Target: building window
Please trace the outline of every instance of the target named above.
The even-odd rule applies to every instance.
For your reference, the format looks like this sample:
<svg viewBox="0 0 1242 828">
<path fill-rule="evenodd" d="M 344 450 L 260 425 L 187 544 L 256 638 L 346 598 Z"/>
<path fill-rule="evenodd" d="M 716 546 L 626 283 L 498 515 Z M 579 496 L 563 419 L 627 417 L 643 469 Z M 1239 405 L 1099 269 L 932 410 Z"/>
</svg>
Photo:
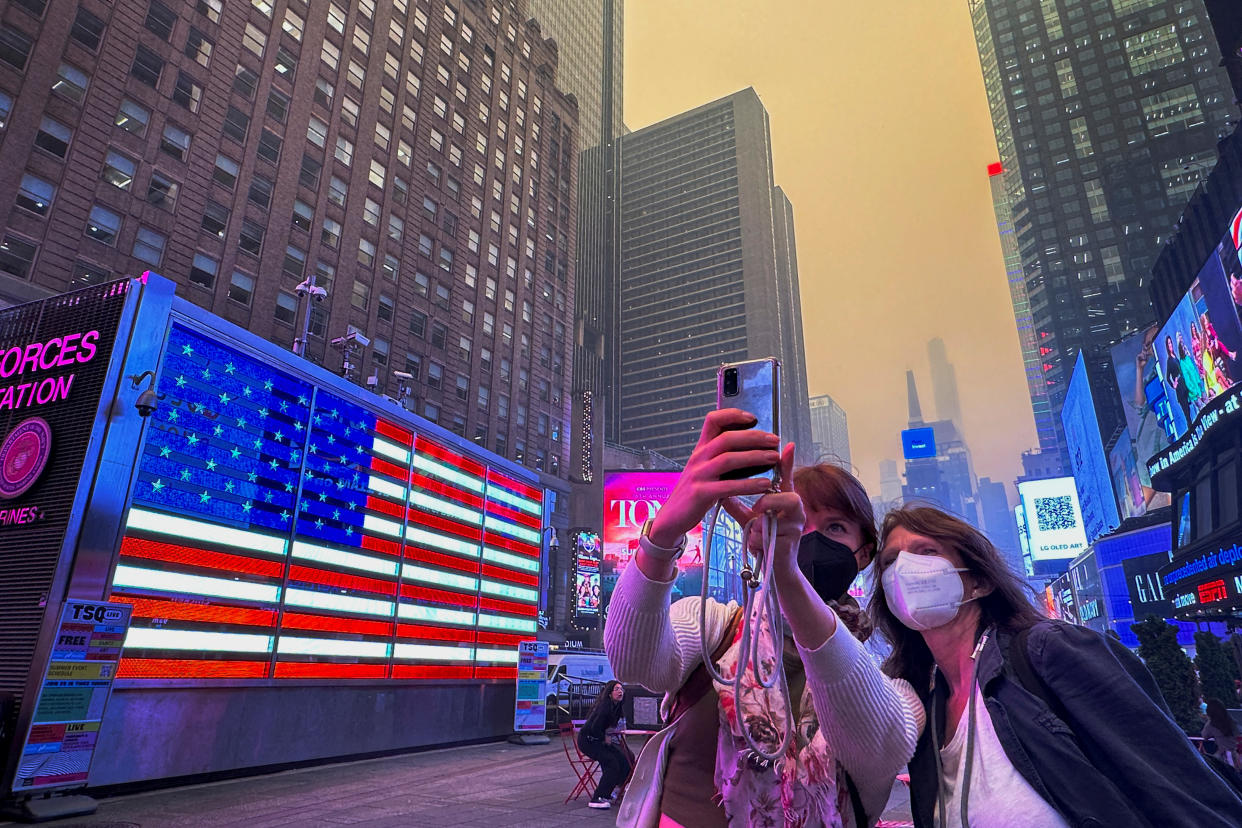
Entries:
<svg viewBox="0 0 1242 828">
<path fill-rule="evenodd" d="M 292 224 L 299 229 L 309 232 L 311 228 L 313 220 L 313 208 L 308 204 L 299 200 L 295 200 L 293 207 L 292 220 Z"/>
<path fill-rule="evenodd" d="M 266 33 L 248 21 L 243 38 L 243 46 L 261 59 L 265 49 L 267 37 Z"/>
<path fill-rule="evenodd" d="M 339 246 L 342 228 L 340 223 L 330 218 L 325 217 L 323 221 L 321 235 L 321 242 L 335 249 Z"/>
<path fill-rule="evenodd" d="M 246 67 L 238 66 L 235 71 L 235 76 L 233 86 L 234 90 L 240 94 L 248 100 L 253 100 L 256 92 L 258 80 L 257 74 Z"/>
<path fill-rule="evenodd" d="M 79 6 L 76 13 L 75 21 L 70 33 L 72 38 L 76 40 L 91 52 L 97 51 L 100 44 L 105 26 L 104 22 L 84 8 Z"/>
<path fill-rule="evenodd" d="M 244 143 L 248 129 L 250 117 L 246 112 L 234 106 L 229 105 L 223 127 L 223 131 L 225 135 L 240 143 Z"/>
<path fill-rule="evenodd" d="M 295 78 L 297 63 L 297 58 L 281 46 L 277 53 L 274 68 L 278 76 L 292 84 Z"/>
<path fill-rule="evenodd" d="M 222 7 L 222 0 L 197 0 L 196 5 L 196 11 L 201 14 L 213 23 L 218 23 L 220 19 Z"/>
<path fill-rule="evenodd" d="M 328 125 L 323 121 L 317 117 L 311 116 L 308 124 L 307 139 L 314 145 L 320 148 L 325 148 L 327 139 Z"/>
<path fill-rule="evenodd" d="M 23 32 L 9 25 L 2 25 L 0 29 L 0 61 L 8 64 L 20 71 L 24 71 L 32 46 L 32 39 Z"/>
<path fill-rule="evenodd" d="M 85 235 L 111 246 L 115 246 L 116 240 L 120 230 L 121 218 L 118 214 L 99 205 L 94 205 L 91 210 L 86 224 Z"/>
<path fill-rule="evenodd" d="M 255 281 L 253 276 L 235 270 L 231 277 L 227 295 L 229 299 L 248 307 L 251 303 Z"/>
<path fill-rule="evenodd" d="M 130 255 L 154 267 L 158 267 L 160 263 L 166 242 L 166 236 L 152 229 L 140 226 Z"/>
<path fill-rule="evenodd" d="M 84 98 L 88 84 L 87 76 L 83 71 L 72 65 L 62 63 L 59 68 L 57 80 L 53 83 L 52 90 L 68 98 L 76 103 L 80 103 Z"/>
<path fill-rule="evenodd" d="M 174 211 L 179 187 L 177 183 L 158 170 L 154 170 L 149 181 L 146 199 L 149 203 L 170 211 Z"/>
<path fill-rule="evenodd" d="M 133 62 L 131 66 L 131 74 L 140 81 L 153 88 L 157 87 L 165 62 L 154 52 L 144 46 L 139 45 Z"/>
<path fill-rule="evenodd" d="M 155 34 L 162 40 L 169 41 L 177 19 L 175 12 L 157 0 L 151 0 L 144 25 L 147 29 Z"/>
<path fill-rule="evenodd" d="M 84 260 L 76 260 L 71 272 L 70 289 L 77 289 L 107 282 L 113 278 L 113 271 Z"/>
<path fill-rule="evenodd" d="M 299 183 L 303 186 L 313 190 L 317 190 L 319 185 L 319 178 L 323 163 L 308 154 L 304 154 L 300 170 Z"/>
<path fill-rule="evenodd" d="M 282 145 L 282 140 L 280 136 L 268 129 L 264 128 L 261 135 L 259 144 L 256 153 L 259 157 L 268 161 L 274 164 L 278 163 L 280 153 Z"/>
<path fill-rule="evenodd" d="M 443 379 L 443 366 L 435 362 L 428 362 L 428 375 L 427 382 L 430 387 L 435 388 L 441 388 Z"/>
<path fill-rule="evenodd" d="M 17 206 L 42 216 L 46 215 L 55 193 L 55 188 L 52 183 L 36 176 L 27 173 L 23 175 L 16 200 Z"/>
<path fill-rule="evenodd" d="M 290 325 L 294 323 L 296 316 L 298 302 L 297 297 L 284 291 L 279 291 L 276 298 L 276 303 L 274 313 L 274 318 L 279 322 Z"/>
<path fill-rule="evenodd" d="M 201 102 L 203 88 L 195 82 L 191 77 L 183 72 L 179 72 L 175 87 L 172 96 L 173 101 L 189 110 L 190 112 L 197 113 Z"/>
<path fill-rule="evenodd" d="M 426 329 L 427 319 L 426 315 L 416 310 L 411 310 L 409 329 L 410 333 L 420 338 L 424 338 Z"/>
<path fill-rule="evenodd" d="M 344 208 L 348 186 L 346 182 L 337 176 L 332 176 L 329 183 L 328 198 L 330 202 Z"/>
<path fill-rule="evenodd" d="M 42 120 L 34 141 L 35 145 L 53 155 L 62 159 L 66 157 L 72 134 L 71 130 L 68 126 L 45 115 Z"/>
<path fill-rule="evenodd" d="M 352 307 L 360 311 L 365 311 L 369 308 L 370 289 L 370 285 L 360 280 L 356 279 L 353 284 L 351 295 L 351 303 Z"/>
<path fill-rule="evenodd" d="M 377 309 L 377 319 L 380 321 L 390 322 L 394 319 L 395 307 L 394 302 L 392 298 L 383 294 L 379 295 Z"/>
<path fill-rule="evenodd" d="M 214 43 L 195 27 L 191 27 L 185 45 L 184 54 L 206 69 L 209 65 Z"/>
<path fill-rule="evenodd" d="M 213 287 L 218 270 L 218 261 L 203 253 L 197 253 L 194 257 L 189 276 L 189 281 L 209 289 Z"/>
<path fill-rule="evenodd" d="M 202 228 L 212 235 L 220 239 L 224 238 L 229 217 L 229 210 L 218 202 L 208 201 L 205 206 L 201 223 Z"/>
<path fill-rule="evenodd" d="M 136 169 L 136 162 L 116 151 L 110 149 L 107 153 L 101 175 L 101 179 L 122 190 L 130 190 Z"/>
<path fill-rule="evenodd" d="M 253 173 L 248 191 L 248 200 L 265 210 L 269 208 L 272 196 L 273 188 L 273 183 L 265 177 Z"/>
<path fill-rule="evenodd" d="M 372 267 L 375 261 L 376 249 L 374 243 L 366 239 L 359 239 L 359 249 L 357 259 L 359 263 L 366 267 Z"/>
<path fill-rule="evenodd" d="M 433 322 L 431 328 L 431 333 L 430 340 L 433 347 L 443 349 L 447 341 L 447 330 L 445 326 L 439 323 Z"/>
<path fill-rule="evenodd" d="M 282 124 L 286 122 L 288 114 L 290 102 L 289 96 L 275 89 L 271 89 L 269 93 L 266 111 L 268 115 L 278 122 Z"/>
<path fill-rule="evenodd" d="M 294 278 L 301 279 L 305 270 L 306 258 L 305 252 L 293 245 L 288 245 L 286 249 L 286 253 L 283 260 L 282 267 L 283 273 Z"/>
<path fill-rule="evenodd" d="M 0 270 L 23 279 L 28 278 L 36 254 L 38 249 L 37 245 L 14 236 L 6 234 L 0 242 Z"/>
<path fill-rule="evenodd" d="M 172 124 L 166 124 L 162 134 L 160 147 L 162 151 L 180 161 L 185 161 L 188 155 L 191 139 L 189 133 Z"/>
<path fill-rule="evenodd" d="M 265 235 L 265 226 L 249 219 L 244 219 L 240 233 L 239 242 L 239 250 L 257 258 L 260 254 Z"/>
</svg>

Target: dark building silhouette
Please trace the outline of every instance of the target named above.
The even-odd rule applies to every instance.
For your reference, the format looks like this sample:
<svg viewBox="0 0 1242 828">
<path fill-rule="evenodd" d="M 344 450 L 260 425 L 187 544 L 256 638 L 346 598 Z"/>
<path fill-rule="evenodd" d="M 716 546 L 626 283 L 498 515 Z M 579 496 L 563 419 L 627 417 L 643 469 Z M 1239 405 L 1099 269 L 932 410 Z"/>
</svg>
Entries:
<svg viewBox="0 0 1242 828">
<path fill-rule="evenodd" d="M 556 87 L 557 51 L 513 4 L 422 2 L 304 4 L 295 0 L 103 3 L 55 0 L 6 4 L 0 28 L 0 186 L 12 199 L 0 208 L 0 295 L 12 302 L 152 269 L 176 281 L 184 297 L 261 336 L 289 346 L 298 334 L 305 305 L 294 288 L 312 276 L 328 297 L 310 308 L 307 358 L 336 368 L 343 359 L 330 343 L 353 329 L 364 333 L 371 344 L 351 357 L 353 379 L 397 397 L 396 370 L 410 373 L 407 407 L 489 449 L 560 478 L 567 475 L 577 187 L 577 107 Z"/>
<path fill-rule="evenodd" d="M 1058 432 L 1057 452 L 1065 454 L 1058 415 L 1078 351 L 1105 358 L 1108 347 L 1155 319 L 1144 281 L 1189 196 L 1215 161 L 1218 135 L 1235 111 L 1227 78 L 1213 53 L 1203 0 L 1118 0 L 1088 4 L 1005 0 L 969 0 L 1000 159 L 999 176 L 1009 209 L 1033 327 L 1033 347 L 1051 406 L 1051 421 L 1041 418 L 1039 400 L 1033 395 L 1043 452 L 1051 450 L 1042 431 L 1049 425 Z"/>
</svg>

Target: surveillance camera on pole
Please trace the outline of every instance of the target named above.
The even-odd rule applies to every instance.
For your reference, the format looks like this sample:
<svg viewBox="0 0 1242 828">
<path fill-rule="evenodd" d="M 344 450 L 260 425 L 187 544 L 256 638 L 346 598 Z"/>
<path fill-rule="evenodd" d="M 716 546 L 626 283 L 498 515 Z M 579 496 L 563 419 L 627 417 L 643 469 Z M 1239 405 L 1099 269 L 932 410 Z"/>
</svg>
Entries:
<svg viewBox="0 0 1242 828">
<path fill-rule="evenodd" d="M 294 290 L 300 301 L 305 298 L 305 304 L 299 336 L 294 340 L 293 351 L 296 355 L 305 356 L 306 346 L 308 340 L 311 308 L 312 301 L 316 303 L 321 303 L 327 298 L 327 290 L 315 284 L 315 274 L 311 273 L 308 277 L 296 286 Z"/>
</svg>

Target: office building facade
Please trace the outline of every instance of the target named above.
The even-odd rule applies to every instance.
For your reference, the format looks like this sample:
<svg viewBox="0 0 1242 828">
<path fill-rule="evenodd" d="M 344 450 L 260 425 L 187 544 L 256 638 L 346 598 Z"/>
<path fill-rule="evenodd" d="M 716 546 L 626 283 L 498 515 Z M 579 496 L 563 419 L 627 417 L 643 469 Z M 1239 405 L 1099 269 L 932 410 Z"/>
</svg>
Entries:
<svg viewBox="0 0 1242 828">
<path fill-rule="evenodd" d="M 55 0 L 6 6 L 0 60 L 0 184 L 17 197 L 0 209 L 0 291 L 13 300 L 39 290 L 61 291 L 151 269 L 177 281 L 179 294 L 258 335 L 287 346 L 298 336 L 308 301 L 294 288 L 312 279 L 327 297 L 310 307 L 305 357 L 335 369 L 480 445 L 557 478 L 567 475 L 577 162 L 576 106 L 556 86 L 557 50 L 511 5 L 475 2 L 305 4 L 298 0 L 117 4 Z M 332 342 L 359 331 L 368 343 L 345 358 Z"/>
<path fill-rule="evenodd" d="M 1043 451 L 1049 450 L 1044 429 L 1056 428 L 1058 453 L 1065 457 L 1058 416 L 1077 352 L 1106 358 L 1108 347 L 1155 318 L 1143 281 L 1188 197 L 1215 161 L 1217 136 L 1234 110 L 1227 79 L 1209 48 L 1211 34 L 1202 0 L 1049 0 L 969 0 L 1000 159 L 997 183 L 1009 207 L 1032 323 L 1033 342 L 1024 342 L 1024 357 L 1038 356 L 1038 369 L 1052 410 L 1049 423 L 1034 398 Z"/>
<path fill-rule="evenodd" d="M 852 468 L 848 430 L 848 419 L 845 411 L 830 395 L 819 395 L 810 398 L 809 405 L 810 426 L 816 461 L 837 463 L 848 469 Z"/>
<path fill-rule="evenodd" d="M 801 447 L 803 462 L 810 442 L 804 352 L 797 295 L 792 213 L 787 198 L 773 185 L 768 116 L 753 89 L 748 89 L 625 136 L 621 141 L 625 163 L 622 170 L 621 387 L 620 441 L 628 446 L 655 450 L 683 462 L 697 441 L 705 413 L 716 405 L 716 373 L 720 363 L 773 356 L 782 360 L 781 419 L 786 438 Z"/>
</svg>

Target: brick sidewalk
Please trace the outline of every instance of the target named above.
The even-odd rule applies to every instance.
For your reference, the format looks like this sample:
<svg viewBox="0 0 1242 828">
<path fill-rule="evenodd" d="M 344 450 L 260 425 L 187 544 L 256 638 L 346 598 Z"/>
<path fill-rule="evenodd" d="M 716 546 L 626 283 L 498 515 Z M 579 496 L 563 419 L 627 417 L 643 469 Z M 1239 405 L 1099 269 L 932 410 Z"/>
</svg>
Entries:
<svg viewBox="0 0 1242 828">
<path fill-rule="evenodd" d="M 191 826 L 242 826 L 249 827 L 358 825 L 375 828 L 390 826 L 474 826 L 496 828 L 597 824 L 601 828 L 614 824 L 614 812 L 587 809 L 586 796 L 564 805 L 563 801 L 575 782 L 556 736 L 550 745 L 525 747 L 502 743 L 456 748 L 344 763 L 103 799 L 95 816 L 54 822 L 54 826 L 172 828 Z M 909 820 L 904 789 L 897 784 L 884 819 Z"/>
</svg>

